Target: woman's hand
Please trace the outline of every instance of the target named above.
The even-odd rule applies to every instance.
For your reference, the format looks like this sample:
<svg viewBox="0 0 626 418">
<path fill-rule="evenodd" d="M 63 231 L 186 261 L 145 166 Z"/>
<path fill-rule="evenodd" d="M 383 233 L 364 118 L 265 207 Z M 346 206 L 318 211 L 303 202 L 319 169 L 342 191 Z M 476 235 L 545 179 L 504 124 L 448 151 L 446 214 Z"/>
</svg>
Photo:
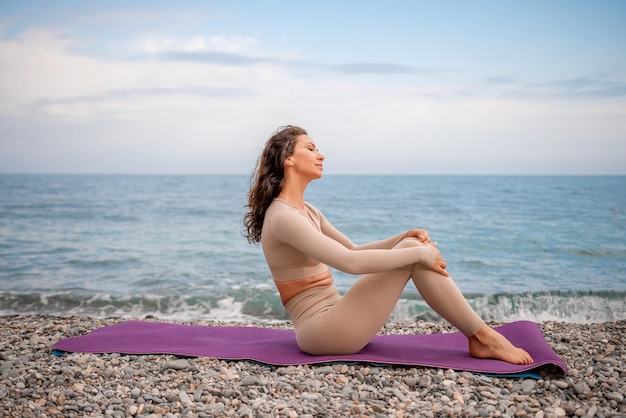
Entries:
<svg viewBox="0 0 626 418">
<path fill-rule="evenodd" d="M 434 266 L 433 266 L 432 270 L 436 272 L 445 276 L 449 276 L 449 274 L 446 270 L 447 264 L 443 259 L 439 251 L 437 251 L 437 254 Z"/>
<path fill-rule="evenodd" d="M 414 230 L 409 230 L 407 234 L 407 237 L 411 237 L 416 238 L 422 243 L 424 244 L 428 244 L 433 246 L 437 246 L 437 242 L 432 242 L 429 237 L 428 231 L 421 229 L 412 229 Z"/>
<path fill-rule="evenodd" d="M 428 231 L 419 229 L 408 230 L 407 237 L 417 238 L 422 244 L 429 245 L 436 247 L 437 243 L 431 241 L 429 236 Z M 434 265 L 432 266 L 432 270 L 436 272 L 445 276 L 449 276 L 449 274 L 446 270 L 447 264 L 441 256 L 440 252 L 436 249 L 437 253 Z"/>
</svg>

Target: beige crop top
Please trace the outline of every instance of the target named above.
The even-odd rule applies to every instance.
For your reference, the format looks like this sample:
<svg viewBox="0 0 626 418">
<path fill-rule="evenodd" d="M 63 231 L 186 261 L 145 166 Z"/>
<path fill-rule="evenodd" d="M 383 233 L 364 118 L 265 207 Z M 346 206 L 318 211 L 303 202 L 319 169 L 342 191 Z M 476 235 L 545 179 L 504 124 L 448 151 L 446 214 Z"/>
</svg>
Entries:
<svg viewBox="0 0 626 418">
<path fill-rule="evenodd" d="M 274 199 L 266 211 L 262 231 L 261 242 L 263 251 L 274 281 L 281 281 L 308 278 L 324 273 L 329 266 L 349 274 L 362 274 L 379 272 L 417 263 L 430 267 L 434 265 L 438 249 L 429 245 L 397 249 L 391 249 L 408 235 L 405 232 L 380 241 L 358 246 L 330 224 L 321 212 L 308 202 L 304 204 L 310 220 L 284 200 Z"/>
</svg>

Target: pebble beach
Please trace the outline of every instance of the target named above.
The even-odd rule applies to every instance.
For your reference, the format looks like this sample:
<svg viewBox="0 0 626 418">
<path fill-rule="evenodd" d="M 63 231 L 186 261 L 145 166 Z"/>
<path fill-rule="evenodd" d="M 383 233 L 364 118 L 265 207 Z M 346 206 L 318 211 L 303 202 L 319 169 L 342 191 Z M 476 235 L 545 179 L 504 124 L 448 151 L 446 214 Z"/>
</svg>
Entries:
<svg viewBox="0 0 626 418">
<path fill-rule="evenodd" d="M 223 361 L 211 358 L 180 358 L 171 355 L 67 354 L 58 357 L 52 353 L 52 344 L 61 339 L 87 333 L 97 328 L 129 320 L 121 317 L 99 318 L 72 316 L 47 316 L 1 315 L 0 415 L 4 417 L 222 417 L 323 417 L 346 416 L 369 417 L 532 417 L 541 418 L 564 417 L 626 417 L 626 321 L 584 324 L 545 322 L 539 324 L 549 345 L 567 362 L 569 369 L 567 375 L 548 369 L 541 369 L 539 379 L 494 377 L 445 369 L 354 364 L 326 364 L 306 366 L 275 367 L 242 361 Z M 388 323 L 380 333 L 388 334 L 454 332 L 447 323 L 421 322 Z M 222 326 L 242 324 L 210 321 L 185 321 L 189 324 Z M 253 325 L 277 328 L 292 328 L 289 322 Z"/>
</svg>

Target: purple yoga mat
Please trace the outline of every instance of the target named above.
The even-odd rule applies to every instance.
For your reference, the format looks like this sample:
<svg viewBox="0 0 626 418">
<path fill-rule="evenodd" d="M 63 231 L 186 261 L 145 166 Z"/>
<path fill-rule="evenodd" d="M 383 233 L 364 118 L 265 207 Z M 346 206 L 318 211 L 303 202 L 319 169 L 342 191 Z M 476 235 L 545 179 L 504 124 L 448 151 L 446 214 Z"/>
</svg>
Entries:
<svg viewBox="0 0 626 418">
<path fill-rule="evenodd" d="M 52 347 L 59 351 L 89 353 L 166 354 L 199 357 L 210 357 L 226 360 L 248 360 L 279 366 L 336 362 L 357 362 L 445 368 L 492 374 L 513 374 L 532 370 L 545 365 L 556 366 L 567 374 L 567 365 L 549 346 L 537 324 L 527 321 L 518 321 L 495 328 L 514 344 L 527 350 L 536 362 L 531 365 L 514 365 L 498 360 L 472 358 L 468 351 L 466 337 L 460 333 L 417 335 L 377 335 L 366 347 L 356 354 L 312 356 L 302 352 L 296 344 L 294 331 L 256 327 L 238 326 L 221 327 L 140 321 L 129 321 L 97 329 L 88 334 L 60 340 Z"/>
</svg>

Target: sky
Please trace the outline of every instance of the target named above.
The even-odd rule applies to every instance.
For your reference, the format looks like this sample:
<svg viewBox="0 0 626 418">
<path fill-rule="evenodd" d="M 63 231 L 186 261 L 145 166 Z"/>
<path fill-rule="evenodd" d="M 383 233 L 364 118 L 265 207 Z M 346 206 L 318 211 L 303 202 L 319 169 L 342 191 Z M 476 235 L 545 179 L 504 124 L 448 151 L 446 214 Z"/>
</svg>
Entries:
<svg viewBox="0 0 626 418">
<path fill-rule="evenodd" d="M 621 174 L 626 174 L 626 4 L 623 0 L 485 1 L 329 1 L 259 0 L 239 1 L 0 1 L 0 173 L 237 174 L 250 174 L 266 140 L 282 125 L 293 124 L 305 128 L 325 157 L 325 174 Z"/>
</svg>

